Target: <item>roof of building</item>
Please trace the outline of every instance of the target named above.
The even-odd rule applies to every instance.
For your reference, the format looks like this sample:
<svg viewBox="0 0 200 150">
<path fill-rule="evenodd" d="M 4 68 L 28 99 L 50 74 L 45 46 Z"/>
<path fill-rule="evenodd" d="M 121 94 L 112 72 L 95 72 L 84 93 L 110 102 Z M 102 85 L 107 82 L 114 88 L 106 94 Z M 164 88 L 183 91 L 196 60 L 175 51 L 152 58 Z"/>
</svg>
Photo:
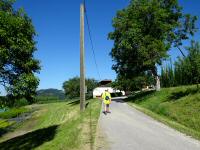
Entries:
<svg viewBox="0 0 200 150">
<path fill-rule="evenodd" d="M 102 85 L 105 85 L 113 82 L 111 81 L 113 80 L 106 79 L 104 80 L 103 80 L 99 82 L 101 86 Z"/>
</svg>

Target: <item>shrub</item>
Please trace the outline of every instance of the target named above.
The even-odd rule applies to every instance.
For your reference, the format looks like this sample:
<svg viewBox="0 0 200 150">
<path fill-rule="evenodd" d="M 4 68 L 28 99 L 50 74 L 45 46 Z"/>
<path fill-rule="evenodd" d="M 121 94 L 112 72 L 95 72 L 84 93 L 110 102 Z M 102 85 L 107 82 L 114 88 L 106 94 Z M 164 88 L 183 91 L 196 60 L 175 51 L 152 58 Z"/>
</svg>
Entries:
<svg viewBox="0 0 200 150">
<path fill-rule="evenodd" d="M 14 107 L 20 107 L 25 106 L 29 104 L 27 100 L 25 98 L 21 98 L 23 99 L 16 100 L 14 104 Z"/>
</svg>

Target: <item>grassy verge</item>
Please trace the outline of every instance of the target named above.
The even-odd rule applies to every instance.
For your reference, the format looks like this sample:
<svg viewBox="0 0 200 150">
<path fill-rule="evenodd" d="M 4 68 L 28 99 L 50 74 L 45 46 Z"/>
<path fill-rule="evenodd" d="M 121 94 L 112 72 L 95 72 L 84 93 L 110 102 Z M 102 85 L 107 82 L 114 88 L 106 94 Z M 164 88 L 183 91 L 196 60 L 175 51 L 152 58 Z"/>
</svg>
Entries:
<svg viewBox="0 0 200 150">
<path fill-rule="evenodd" d="M 15 108 L 9 109 L 9 110 L 5 112 L 1 112 L 0 115 L 0 137 L 3 133 L 4 134 L 10 130 L 10 127 L 16 124 L 16 122 L 14 121 L 9 120 L 9 119 L 14 118 L 22 114 L 30 111 L 29 109 L 24 107 L 19 107 L 21 108 Z"/>
<path fill-rule="evenodd" d="M 6 132 L 7 130 L 6 129 L 16 123 L 13 121 L 8 121 L 4 119 L 3 119 L 1 120 L 0 121 L 0 136 Z"/>
<path fill-rule="evenodd" d="M 165 88 L 158 92 L 148 91 L 150 92 L 144 92 L 137 94 L 133 95 L 133 96 L 128 98 L 127 100 L 130 105 L 135 107 L 140 110 L 156 119 L 182 132 L 195 138 L 200 140 L 200 94 L 199 90 L 196 89 L 196 86 L 183 86 L 181 87 Z"/>
<path fill-rule="evenodd" d="M 77 101 L 71 102 L 63 102 L 47 104 L 38 105 L 32 105 L 38 110 L 34 113 L 32 118 L 24 123 L 19 129 L 12 133 L 6 135 L 0 139 L 0 148 L 9 149 L 28 149 L 47 150 L 51 149 L 52 150 L 66 150 L 81 149 L 85 150 L 92 149 L 94 141 L 96 130 L 96 126 L 100 111 L 101 103 L 95 99 L 90 101 L 85 112 L 80 114 L 79 109 L 79 105 Z"/>
<path fill-rule="evenodd" d="M 21 108 L 12 108 L 5 112 L 0 113 L 0 118 L 7 119 L 13 118 L 19 116 L 21 114 L 29 111 L 30 110 L 24 107 L 19 107 Z"/>
</svg>

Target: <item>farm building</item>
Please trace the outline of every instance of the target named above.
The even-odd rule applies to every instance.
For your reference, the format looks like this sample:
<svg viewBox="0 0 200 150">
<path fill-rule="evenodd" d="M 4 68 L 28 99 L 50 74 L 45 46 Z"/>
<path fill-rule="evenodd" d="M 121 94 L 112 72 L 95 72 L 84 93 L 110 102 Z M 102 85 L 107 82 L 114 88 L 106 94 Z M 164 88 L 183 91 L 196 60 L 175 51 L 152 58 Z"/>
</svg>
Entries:
<svg viewBox="0 0 200 150">
<path fill-rule="evenodd" d="M 121 91 L 122 95 L 125 95 L 125 93 L 126 92 L 122 91 L 112 88 L 109 84 L 113 81 L 111 80 L 103 80 L 99 82 L 100 84 L 100 86 L 94 89 L 93 92 L 93 98 L 100 97 L 101 97 L 102 93 L 107 89 L 111 94 L 114 93 L 120 93 Z"/>
</svg>

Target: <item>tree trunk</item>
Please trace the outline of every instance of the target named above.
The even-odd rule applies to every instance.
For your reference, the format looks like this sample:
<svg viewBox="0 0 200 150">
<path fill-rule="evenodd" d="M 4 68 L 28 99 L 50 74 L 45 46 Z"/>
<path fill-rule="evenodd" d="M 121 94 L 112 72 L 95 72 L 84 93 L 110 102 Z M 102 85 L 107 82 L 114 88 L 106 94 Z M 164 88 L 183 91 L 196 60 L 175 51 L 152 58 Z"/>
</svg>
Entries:
<svg viewBox="0 0 200 150">
<path fill-rule="evenodd" d="M 156 76 L 156 91 L 160 91 L 160 77 L 158 76 Z"/>
</svg>

